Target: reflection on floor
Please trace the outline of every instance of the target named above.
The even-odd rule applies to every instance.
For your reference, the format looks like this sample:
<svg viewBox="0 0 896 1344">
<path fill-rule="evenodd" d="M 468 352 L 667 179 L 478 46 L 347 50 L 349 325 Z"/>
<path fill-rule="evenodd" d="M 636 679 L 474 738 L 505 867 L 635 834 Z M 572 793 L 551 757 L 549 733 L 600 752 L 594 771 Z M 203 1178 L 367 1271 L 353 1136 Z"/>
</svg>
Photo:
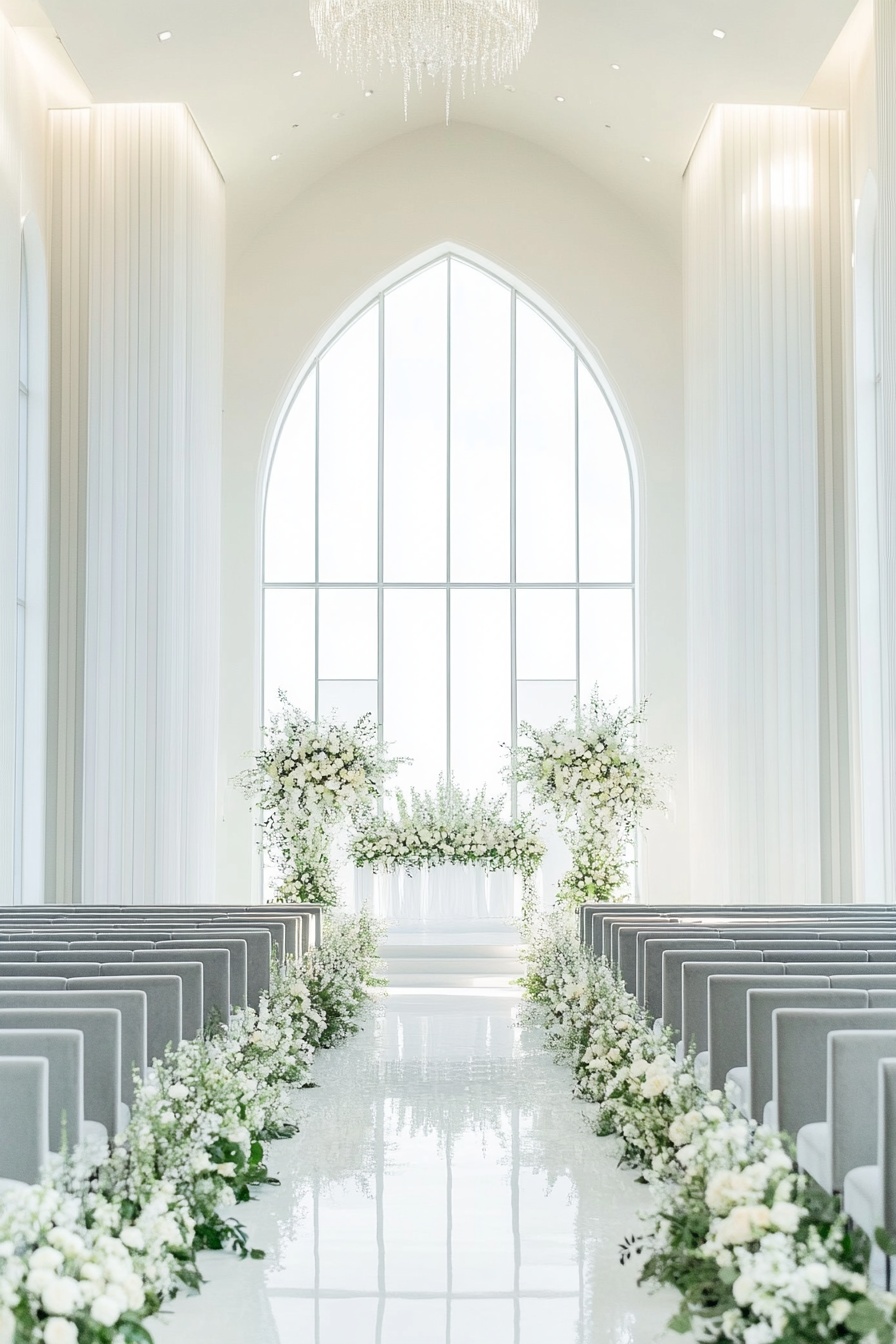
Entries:
<svg viewBox="0 0 896 1344">
<path fill-rule="evenodd" d="M 516 993 L 405 993 L 387 997 L 361 1036 L 317 1061 L 317 1089 L 300 1094 L 305 1123 L 298 1138 L 274 1145 L 272 1166 L 283 1182 L 244 1210 L 252 1241 L 269 1252 L 266 1261 L 238 1263 L 222 1255 L 203 1257 L 208 1283 L 200 1297 L 179 1299 L 155 1330 L 159 1344 L 471 1344 L 644 1344 L 657 1338 L 675 1305 L 670 1295 L 651 1296 L 636 1287 L 633 1267 L 620 1268 L 616 1249 L 623 1236 L 636 1230 L 645 1192 L 617 1167 L 613 1143 L 595 1139 L 583 1118 L 583 1106 L 570 1099 L 569 1075 L 544 1053 L 539 1031 L 520 1026 Z"/>
</svg>

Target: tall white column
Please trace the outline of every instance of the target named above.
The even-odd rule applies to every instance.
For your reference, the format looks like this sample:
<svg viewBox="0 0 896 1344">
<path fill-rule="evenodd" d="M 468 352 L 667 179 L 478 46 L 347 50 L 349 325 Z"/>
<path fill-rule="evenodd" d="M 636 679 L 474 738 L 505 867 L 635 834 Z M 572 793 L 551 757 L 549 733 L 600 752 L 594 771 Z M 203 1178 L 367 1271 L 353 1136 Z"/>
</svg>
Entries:
<svg viewBox="0 0 896 1344">
<path fill-rule="evenodd" d="M 878 350 L 877 461 L 878 547 L 882 744 L 881 854 L 868 865 L 880 872 L 882 891 L 868 893 L 871 899 L 896 901 L 896 0 L 875 0 L 875 32 L 878 159 L 877 299 L 876 306 Z"/>
<path fill-rule="evenodd" d="M 55 633 L 59 644 L 56 713 L 56 899 L 89 902 L 177 902 L 213 898 L 218 676 L 218 608 L 224 200 L 222 180 L 187 110 L 179 105 L 113 105 L 51 114 L 51 174 L 54 505 L 58 523 Z"/>
<path fill-rule="evenodd" d="M 829 604 L 828 552 L 832 483 L 843 459 L 842 354 L 840 337 L 843 128 L 841 115 L 801 108 L 715 107 L 693 155 L 685 183 L 685 258 L 691 810 L 694 900 L 812 902 L 843 897 L 840 848 L 832 847 L 831 809 L 839 809 L 843 762 L 822 719 L 841 692 L 839 665 L 826 654 L 840 618 Z"/>
</svg>

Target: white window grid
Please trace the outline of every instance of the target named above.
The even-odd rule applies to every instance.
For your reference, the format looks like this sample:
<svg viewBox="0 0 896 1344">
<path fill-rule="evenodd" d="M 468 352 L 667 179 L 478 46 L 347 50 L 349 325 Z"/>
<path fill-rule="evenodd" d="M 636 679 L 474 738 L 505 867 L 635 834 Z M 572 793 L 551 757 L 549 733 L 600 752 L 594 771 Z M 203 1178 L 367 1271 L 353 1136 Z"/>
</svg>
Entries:
<svg viewBox="0 0 896 1344">
<path fill-rule="evenodd" d="M 263 593 L 274 590 L 310 590 L 315 593 L 314 718 L 320 714 L 320 593 L 329 590 L 374 590 L 378 593 L 377 718 L 381 740 L 384 732 L 384 620 L 386 591 L 434 590 L 446 593 L 446 673 L 445 774 L 451 774 L 451 592 L 457 590 L 501 591 L 510 594 L 510 667 L 511 747 L 516 749 L 519 733 L 517 655 L 517 593 L 524 590 L 575 592 L 575 676 L 564 680 L 574 681 L 576 700 L 591 694 L 591 686 L 581 686 L 581 592 L 588 590 L 628 592 L 632 600 L 631 649 L 631 697 L 634 704 L 638 694 L 638 623 L 637 512 L 632 454 L 625 429 L 605 389 L 599 370 L 547 309 L 502 276 L 464 255 L 446 252 L 384 286 L 370 303 L 351 313 L 337 331 L 318 351 L 310 366 L 296 384 L 281 421 L 282 426 L 294 402 L 311 378 L 315 384 L 314 526 L 315 534 L 315 578 L 303 581 L 262 581 Z M 385 305 L 388 294 L 443 260 L 448 262 L 447 348 L 446 579 L 426 582 L 384 579 L 385 498 Z M 473 267 L 510 290 L 511 331 L 510 338 L 510 576 L 507 582 L 472 582 L 451 580 L 451 272 L 454 261 Z M 575 576 L 570 581 L 526 582 L 517 580 L 517 364 L 516 315 L 520 301 L 532 308 L 557 332 L 575 355 Z M 320 362 L 349 327 L 373 308 L 378 309 L 378 437 L 377 578 L 374 582 L 328 581 L 320 579 L 320 529 L 319 484 L 320 445 L 319 392 Z M 629 581 L 588 581 L 580 579 L 580 546 L 579 379 L 583 367 L 596 381 L 617 426 L 628 469 L 631 547 Z M 262 603 L 260 687 L 264 688 L 265 610 Z M 517 816 L 518 802 L 516 786 L 511 787 L 511 813 Z M 262 688 L 262 722 L 273 707 L 265 704 Z M 277 451 L 276 439 L 268 465 L 268 475 Z"/>
</svg>

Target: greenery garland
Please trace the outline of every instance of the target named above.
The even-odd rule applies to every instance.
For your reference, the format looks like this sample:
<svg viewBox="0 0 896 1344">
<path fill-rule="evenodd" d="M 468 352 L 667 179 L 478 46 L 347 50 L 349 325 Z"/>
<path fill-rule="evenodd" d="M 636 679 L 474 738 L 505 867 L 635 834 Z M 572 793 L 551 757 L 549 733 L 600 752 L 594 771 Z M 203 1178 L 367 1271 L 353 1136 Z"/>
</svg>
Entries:
<svg viewBox="0 0 896 1344">
<path fill-rule="evenodd" d="M 451 779 L 440 777 L 434 793 L 411 790 L 407 799 L 400 791 L 396 796 L 396 815 L 370 819 L 359 831 L 349 847 L 354 864 L 387 871 L 443 864 L 478 865 L 489 871 L 512 870 L 531 881 L 546 851 L 532 818 L 528 814 L 509 821 L 504 816 L 505 799 L 488 797 L 485 789 L 468 794 Z"/>
<path fill-rule="evenodd" d="M 629 880 L 630 852 L 637 826 L 649 810 L 662 808 L 660 764 L 668 753 L 645 747 L 640 740 L 646 705 L 618 708 L 603 701 L 596 687 L 586 704 L 575 703 L 573 715 L 542 731 L 525 722 L 520 725 L 518 746 L 511 753 L 510 778 L 536 801 L 551 809 L 572 852 L 572 867 L 562 880 L 557 895 L 558 902 L 572 908 L 584 901 L 611 900 Z"/>
<path fill-rule="evenodd" d="M 131 1121 L 108 1155 L 83 1144 L 71 1154 L 52 1160 L 40 1184 L 6 1193 L 0 1208 L 0 1344 L 153 1344 L 144 1321 L 183 1286 L 200 1287 L 196 1252 L 230 1246 L 241 1254 L 259 1258 L 229 1210 L 250 1198 L 253 1187 L 269 1180 L 263 1158 L 266 1141 L 296 1132 L 290 1109 L 290 1090 L 306 1081 L 313 1054 L 358 1030 L 374 977 L 379 928 L 366 914 L 358 917 L 327 916 L 322 947 L 272 970 L 271 992 L 262 996 L 259 1008 L 236 1011 L 227 1027 L 169 1050 L 138 1085 Z"/>
<path fill-rule="evenodd" d="M 241 790 L 262 809 L 261 847 L 270 857 L 278 875 L 277 902 L 314 903 L 334 907 L 339 901 L 331 853 L 335 831 L 347 821 L 361 826 L 383 796 L 386 782 L 402 762 L 390 757 L 387 747 L 380 741 L 377 725 L 369 714 L 350 727 L 332 718 L 317 722 L 292 705 L 281 690 L 280 711 L 272 717 L 252 766 L 236 779 Z"/>
<path fill-rule="evenodd" d="M 896 1297 L 871 1285 L 867 1270 L 869 1248 L 866 1237 L 851 1230 L 837 1203 L 796 1168 L 787 1136 L 745 1119 L 722 1092 L 704 1092 L 695 1081 L 692 1057 L 677 1064 L 673 1036 L 667 1029 L 657 1035 L 649 1018 L 604 959 L 596 959 L 581 946 L 568 914 L 543 923 L 528 952 L 527 998 L 556 1050 L 574 1066 L 578 1094 L 597 1105 L 596 1132 L 620 1138 L 624 1162 L 638 1170 L 654 1189 L 657 1205 L 649 1231 L 624 1243 L 623 1259 L 635 1253 L 644 1257 L 641 1282 L 670 1285 L 681 1294 L 681 1307 L 669 1325 L 679 1332 L 693 1330 L 704 1344 L 813 1344 L 820 1340 L 891 1344 L 896 1336 Z M 896 1249 L 882 1232 L 878 1243 L 891 1253 Z"/>
</svg>

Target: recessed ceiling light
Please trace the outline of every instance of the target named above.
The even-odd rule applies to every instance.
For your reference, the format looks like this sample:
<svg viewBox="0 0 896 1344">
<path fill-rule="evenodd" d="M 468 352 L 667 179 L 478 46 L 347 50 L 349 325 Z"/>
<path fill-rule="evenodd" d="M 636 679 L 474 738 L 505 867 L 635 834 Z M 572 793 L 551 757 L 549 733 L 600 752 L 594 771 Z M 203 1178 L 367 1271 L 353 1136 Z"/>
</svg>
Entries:
<svg viewBox="0 0 896 1344">
<path fill-rule="evenodd" d="M 614 71 L 619 71 L 621 66 L 617 63 L 611 63 L 610 68 Z"/>
<path fill-rule="evenodd" d="M 337 119 L 341 119 L 344 117 L 344 113 L 340 111 L 333 113 L 331 118 L 335 120 Z"/>
<path fill-rule="evenodd" d="M 560 103 L 564 103 L 566 98 L 562 95 L 556 95 L 554 100 Z"/>
<path fill-rule="evenodd" d="M 278 153 L 274 153 L 276 154 L 271 155 L 271 162 L 275 162 L 280 159 L 281 155 Z"/>
<path fill-rule="evenodd" d="M 161 42 L 166 42 L 172 38 L 172 32 L 166 30 L 158 33 L 158 40 Z"/>
<path fill-rule="evenodd" d="M 374 89 L 365 89 L 364 94 L 365 98 L 370 98 L 374 96 Z"/>
<path fill-rule="evenodd" d="M 301 70 L 297 70 L 292 73 L 292 77 L 295 78 L 301 77 L 302 73 L 302 71 Z"/>
<path fill-rule="evenodd" d="M 644 162 L 650 164 L 651 160 L 650 156 L 646 155 L 642 156 Z"/>
<path fill-rule="evenodd" d="M 719 40 L 724 39 L 726 35 L 724 31 L 717 28 L 713 30 L 712 35 Z"/>
<path fill-rule="evenodd" d="M 505 91 L 512 93 L 515 92 L 515 86 L 509 84 L 505 84 L 504 87 Z"/>
</svg>

